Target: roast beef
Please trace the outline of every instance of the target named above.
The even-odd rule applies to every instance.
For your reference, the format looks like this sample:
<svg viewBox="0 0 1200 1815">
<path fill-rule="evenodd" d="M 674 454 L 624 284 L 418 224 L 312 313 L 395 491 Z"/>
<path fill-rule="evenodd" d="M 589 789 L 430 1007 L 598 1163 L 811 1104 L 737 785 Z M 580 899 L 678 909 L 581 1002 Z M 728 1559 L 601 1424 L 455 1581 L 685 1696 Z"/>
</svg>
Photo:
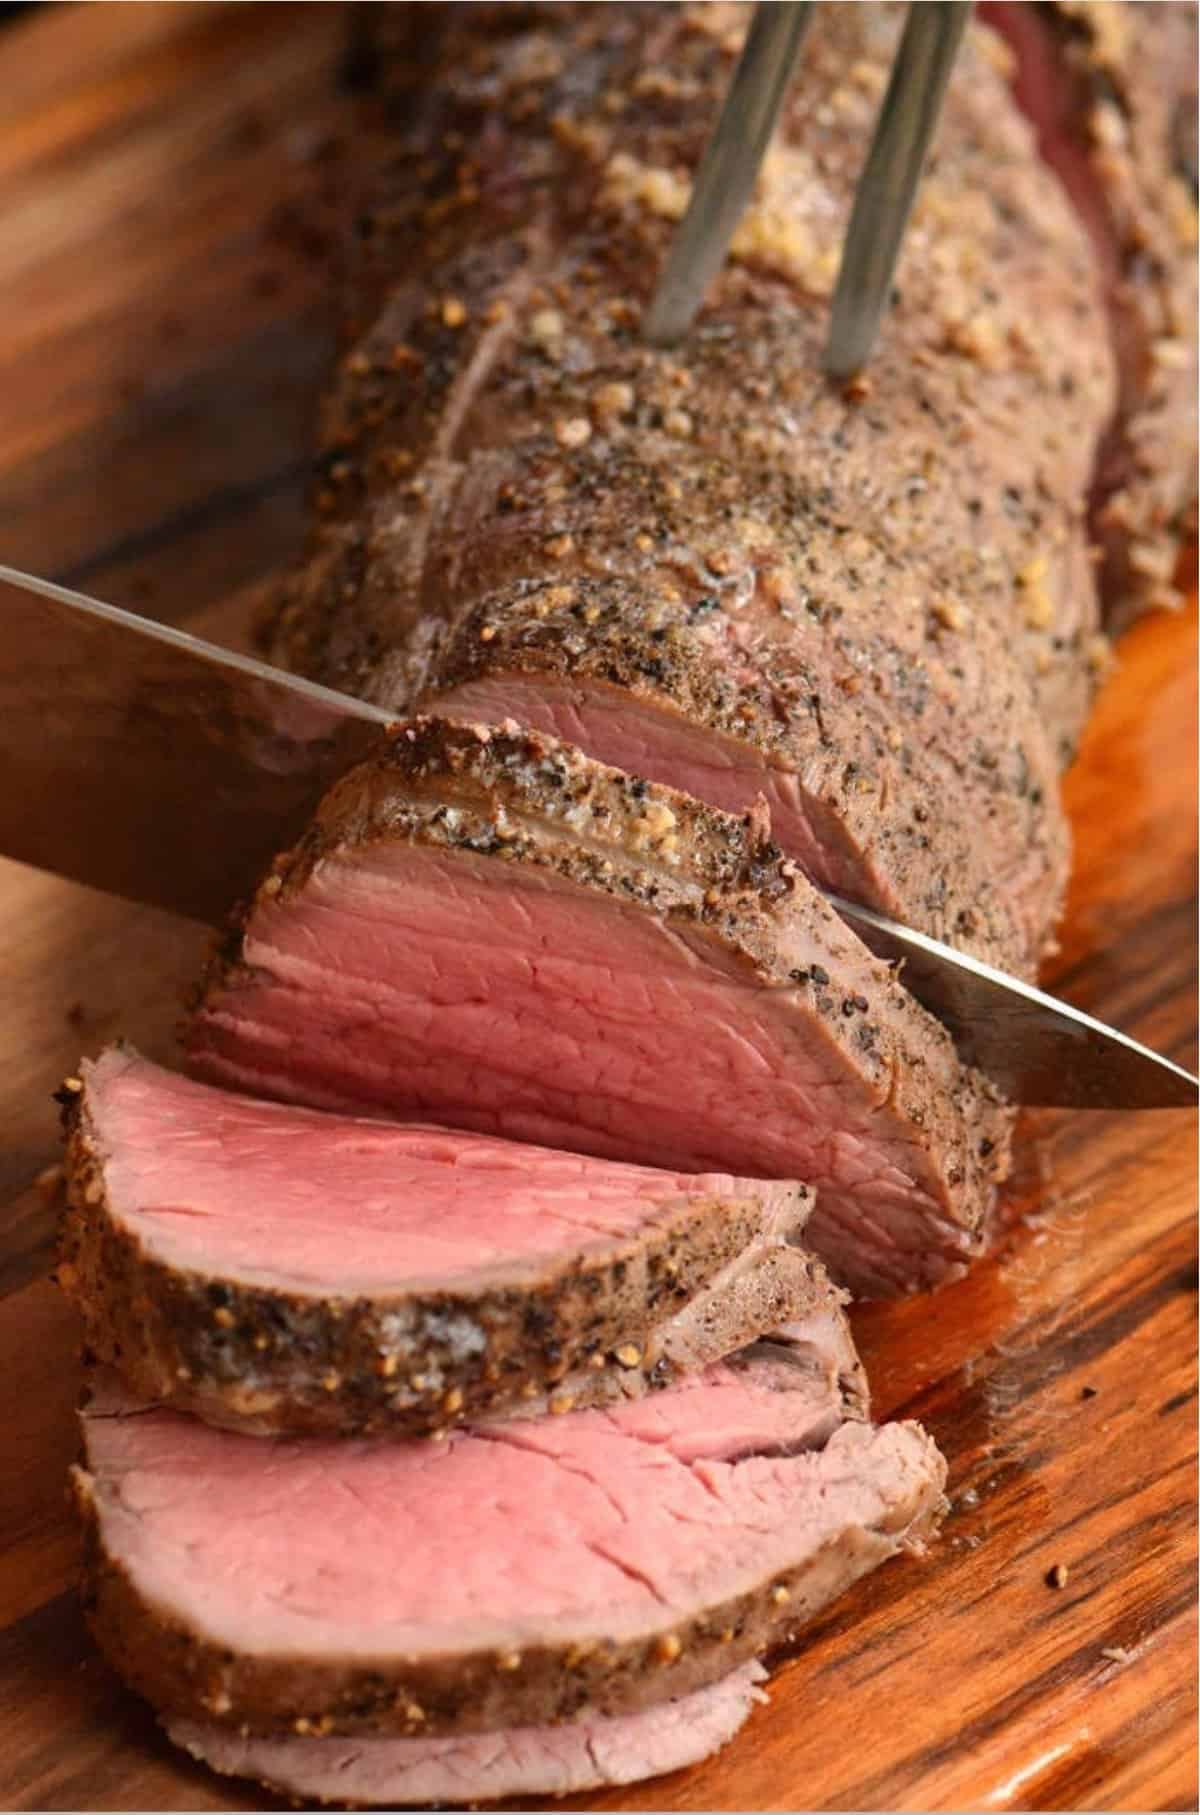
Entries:
<svg viewBox="0 0 1200 1815">
<path fill-rule="evenodd" d="M 815 1262 L 793 1245 L 812 1201 L 805 1186 L 666 1173 L 458 1132 L 324 1114 L 231 1095 L 164 1070 L 122 1047 L 80 1067 L 79 1090 L 66 1091 L 68 1196 L 58 1278 L 82 1309 L 89 1350 L 116 1366 L 136 1394 L 193 1410 L 212 1421 L 261 1431 L 390 1429 L 422 1434 L 468 1417 L 553 1401 L 592 1402 L 667 1383 L 678 1367 L 697 1369 L 777 1326 L 823 1307 L 842 1374 L 855 1367 L 837 1303 Z"/>
<path fill-rule="evenodd" d="M 187 1041 L 194 1083 L 113 1052 L 69 1091 L 71 1197 L 61 1269 L 105 1361 L 83 1419 L 89 1617 L 105 1653 L 196 1755 L 299 1795 L 386 1803 L 555 1792 L 623 1781 L 697 1757 L 733 1732 L 754 1697 L 758 1656 L 875 1563 L 922 1542 L 940 1510 L 944 1463 L 917 1425 L 872 1428 L 838 1296 L 795 1239 L 805 1178 L 820 1194 L 804 1236 L 857 1289 L 890 1293 L 952 1277 L 980 1247 L 1007 1152 L 1009 1113 L 812 885 L 830 886 L 1028 975 L 1050 943 L 1068 862 L 1058 786 L 1105 658 L 1089 537 L 1100 536 L 1106 586 L 1166 599 L 1185 508 L 1193 205 L 1165 169 L 1183 83 L 1165 66 L 1193 19 L 1070 0 L 1055 8 L 993 8 L 1017 58 L 976 28 L 954 80 L 870 373 L 830 387 L 820 357 L 849 204 L 896 40 L 898 8 L 821 7 L 757 194 L 686 346 L 645 346 L 640 321 L 742 39 L 745 8 L 559 5 L 374 8 L 370 14 L 397 153 L 356 221 L 343 357 L 327 406 L 308 559 L 280 590 L 262 634 L 274 658 L 410 716 L 377 756 L 333 789 L 308 837 L 273 869 L 216 958 Z M 1051 55 L 1071 77 L 1049 106 L 1036 74 Z"/>
<path fill-rule="evenodd" d="M 217 965 L 189 1036 L 190 1062 L 210 1081 L 330 1109 L 395 1113 L 669 1169 L 808 1180 L 818 1195 L 806 1238 L 842 1281 L 861 1291 L 899 1291 L 951 1276 L 979 1246 L 994 1182 L 1006 1155 L 1007 1116 L 957 1059 L 949 1038 L 764 838 L 761 828 L 613 771 L 534 733 L 413 722 L 332 789 L 302 844 L 275 866 Z"/>
<path fill-rule="evenodd" d="M 869 1426 L 846 1404 L 820 1353 L 823 1330 L 798 1327 L 794 1342 L 768 1342 L 649 1397 L 609 1408 L 451 1430 L 444 1441 L 246 1437 L 129 1398 L 106 1377 L 84 1413 L 87 1466 L 74 1477 L 87 1528 L 87 1603 L 97 1640 L 119 1672 L 168 1716 L 213 1720 L 248 1732 L 415 1734 L 537 1725 L 574 1716 L 621 1714 L 704 1687 L 801 1627 L 813 1612 L 869 1568 L 922 1539 L 939 1507 L 945 1465 L 917 1425 Z"/>
<path fill-rule="evenodd" d="M 1194 4 L 1112 4 L 1110 0 L 1069 0 L 1037 6 L 992 0 L 981 9 L 1012 49 L 1015 95 L 1037 130 L 1039 148 L 1071 197 L 1093 241 L 1109 311 L 1120 380 L 1117 410 L 1104 436 L 1092 490 L 1090 527 L 1103 553 L 1103 590 L 1111 613 L 1118 621 L 1140 607 L 1182 604 L 1175 585 L 1180 539 L 1194 539 L 1196 492 L 1196 324 L 1197 290 L 1196 141 L 1197 10 Z"/>
<path fill-rule="evenodd" d="M 217 1771 L 252 1778 L 302 1800 L 390 1806 L 425 1806 L 500 1799 L 512 1795 L 559 1795 L 634 1782 L 691 1765 L 722 1747 L 744 1723 L 756 1700 L 767 1699 L 759 1687 L 766 1673 L 752 1662 L 705 1688 L 626 1716 L 586 1717 L 570 1723 L 492 1733 L 428 1738 L 268 1738 L 244 1736 L 213 1724 L 177 1720 L 168 1726 L 172 1739 Z"/>
<path fill-rule="evenodd" d="M 824 379 L 821 354 L 846 218 L 893 51 L 902 8 L 818 8 L 783 124 L 726 265 L 685 343 L 666 351 L 645 345 L 639 324 L 728 81 L 746 17 L 722 6 L 376 8 L 383 83 L 395 106 L 395 157 L 358 221 L 344 355 L 327 406 L 309 561 L 281 590 L 266 637 L 274 658 L 400 711 L 422 706 L 471 720 L 515 718 L 576 742 L 591 755 L 737 812 L 766 797 L 778 842 L 813 878 L 1011 968 L 1029 971 L 1044 948 L 1061 899 L 1068 852 L 1056 773 L 1073 748 L 1104 655 L 1083 514 L 1094 458 L 1117 396 L 1101 278 L 1088 237 L 1008 91 L 1003 49 L 990 31 L 974 31 L 956 71 L 869 375 L 843 394 Z"/>
</svg>

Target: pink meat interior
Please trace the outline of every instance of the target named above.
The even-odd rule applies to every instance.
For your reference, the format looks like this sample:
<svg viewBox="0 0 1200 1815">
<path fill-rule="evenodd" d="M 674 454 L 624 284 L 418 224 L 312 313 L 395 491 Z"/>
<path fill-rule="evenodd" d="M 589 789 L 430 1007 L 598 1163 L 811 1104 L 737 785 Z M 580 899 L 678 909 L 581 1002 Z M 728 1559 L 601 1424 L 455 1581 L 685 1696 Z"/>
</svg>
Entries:
<svg viewBox="0 0 1200 1815">
<path fill-rule="evenodd" d="M 732 814 L 744 814 L 761 797 L 767 802 L 773 839 L 822 887 L 857 898 L 864 892 L 863 864 L 835 816 L 804 790 L 802 778 L 794 772 L 766 761 L 749 745 L 598 682 L 569 688 L 549 676 L 527 677 L 510 673 L 468 683 L 429 704 L 463 722 L 498 724 L 510 719 L 552 735 L 627 774 L 659 782 Z"/>
<path fill-rule="evenodd" d="M 320 1292 L 381 1289 L 470 1276 L 474 1285 L 492 1268 L 507 1273 L 558 1252 L 605 1246 L 642 1228 L 659 1207 L 689 1196 L 787 1195 L 786 1188 L 750 1184 L 722 1175 L 683 1175 L 511 1143 L 486 1136 L 294 1109 L 221 1091 L 160 1068 L 132 1053 L 111 1051 L 88 1069 L 90 1113 L 107 1160 L 106 1178 L 115 1213 L 168 1265 L 211 1270 L 215 1260 L 244 1280 L 288 1281 Z"/>
<path fill-rule="evenodd" d="M 384 844 L 320 864 L 301 894 L 258 907 L 243 952 L 252 977 L 209 1003 L 194 1028 L 190 1056 L 204 1075 L 238 1088 L 334 1108 L 378 1109 L 671 1169 L 718 1170 L 765 1178 L 803 1178 L 830 1194 L 852 1194 L 858 1226 L 879 1223 L 884 1249 L 908 1233 L 921 1241 L 936 1210 L 929 1194 L 925 1156 L 892 1112 L 887 1078 L 861 1080 L 801 991 L 762 987 L 748 965 L 709 942 L 693 942 L 666 920 L 523 866 L 403 844 Z M 839 983 L 867 1003 L 881 987 L 880 969 L 847 934 L 840 957 Z M 799 968 L 830 961 L 829 943 L 797 931 L 786 962 Z"/>
<path fill-rule="evenodd" d="M 764 801 L 773 840 L 819 888 L 904 919 L 907 909 L 869 848 L 864 850 L 824 800 L 806 764 L 794 769 L 771 761 L 748 742 L 725 736 L 710 726 L 689 721 L 665 703 L 653 704 L 595 679 L 567 684 L 548 674 L 529 675 L 497 672 L 424 702 L 426 708 L 462 723 L 500 725 L 510 720 L 550 735 L 627 774 L 669 786 L 703 803 L 740 817 Z M 1044 856 L 1035 848 L 1013 848 L 993 878 L 1018 919 L 1031 950 L 1040 938 Z"/>
<path fill-rule="evenodd" d="M 815 1417 L 826 1427 L 831 1387 L 801 1368 L 788 1392 L 770 1362 L 760 1382 L 752 1362 L 740 1370 L 721 1365 L 648 1401 L 454 1433 L 444 1443 L 259 1439 L 222 1432 L 179 1414 L 101 1402 L 85 1419 L 103 1541 L 123 1562 L 139 1592 L 238 1652 L 368 1657 L 386 1652 L 448 1652 L 579 1637 L 600 1629 L 615 1638 L 660 1631 L 685 1614 L 757 1586 L 850 1527 L 906 1522 L 929 1485 L 928 1442 L 911 1427 L 841 1426 L 822 1451 L 792 1454 Z"/>
</svg>

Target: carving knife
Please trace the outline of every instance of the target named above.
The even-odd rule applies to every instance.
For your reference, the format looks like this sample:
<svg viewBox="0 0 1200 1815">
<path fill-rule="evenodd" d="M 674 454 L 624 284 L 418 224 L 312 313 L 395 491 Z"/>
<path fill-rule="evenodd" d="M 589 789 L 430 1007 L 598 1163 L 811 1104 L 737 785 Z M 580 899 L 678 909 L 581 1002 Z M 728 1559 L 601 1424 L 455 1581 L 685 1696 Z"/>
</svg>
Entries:
<svg viewBox="0 0 1200 1815">
<path fill-rule="evenodd" d="M 0 853 L 104 890 L 213 922 L 253 886 L 274 853 L 298 838 L 325 786 L 375 745 L 390 719 L 378 708 L 43 580 L 0 566 Z M 878 956 L 903 963 L 904 985 L 948 1026 L 963 1056 L 986 1072 L 1007 1095 L 1023 1103 L 1117 1107 L 1196 1106 L 1200 1083 L 1181 1067 L 1059 1000 L 868 909 L 833 897 L 834 905 Z"/>
</svg>

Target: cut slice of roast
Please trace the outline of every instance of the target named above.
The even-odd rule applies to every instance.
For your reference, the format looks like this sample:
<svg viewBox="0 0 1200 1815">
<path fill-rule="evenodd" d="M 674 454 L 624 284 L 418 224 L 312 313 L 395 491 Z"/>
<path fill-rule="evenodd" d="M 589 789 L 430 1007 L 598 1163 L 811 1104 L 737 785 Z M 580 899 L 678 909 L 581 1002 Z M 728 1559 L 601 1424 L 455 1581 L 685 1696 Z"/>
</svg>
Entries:
<svg viewBox="0 0 1200 1815">
<path fill-rule="evenodd" d="M 130 1399 L 107 1374 L 83 1414 L 87 1464 L 74 1478 L 87 1529 L 87 1603 L 97 1640 L 117 1670 L 167 1716 L 216 1721 L 250 1732 L 424 1734 L 538 1725 L 575 1716 L 623 1714 L 704 1687 L 802 1627 L 814 1612 L 874 1565 L 921 1541 L 938 1512 L 945 1465 L 929 1437 L 911 1423 L 874 1429 L 853 1414 L 821 1353 L 823 1330 L 798 1327 L 795 1339 L 762 1343 L 656 1394 L 609 1408 L 452 1430 L 444 1441 L 249 1437 Z"/>
<path fill-rule="evenodd" d="M 1009 94 L 992 34 L 966 35 L 866 385 L 831 387 L 821 364 L 829 300 L 860 169 L 901 26 L 898 11 L 855 4 L 818 9 L 754 197 L 706 301 L 704 322 L 676 346 L 652 349 L 638 329 L 736 55 L 741 24 L 710 9 L 561 7 L 495 22 L 472 9 L 372 10 L 381 82 L 395 93 L 396 149 L 355 222 L 343 352 L 326 403 L 317 507 L 306 566 L 281 588 L 268 638 L 272 656 L 401 714 L 424 708 L 471 721 L 514 718 L 575 742 L 593 756 L 739 813 L 766 796 L 780 846 L 820 882 L 1014 970 L 1034 967 L 1060 909 L 1069 851 L 1056 774 L 1076 743 L 1103 655 L 1082 505 L 1115 392 L 1101 285 L 1087 238 Z M 670 69 L 671 95 L 646 71 Z"/>
<path fill-rule="evenodd" d="M 180 1720 L 169 1723 L 170 1738 L 220 1773 L 251 1778 L 290 1796 L 327 1803 L 347 1802 L 355 1805 L 424 1806 L 496 1800 L 513 1795 L 556 1795 L 629 1784 L 694 1764 L 723 1747 L 743 1725 L 756 1701 L 765 1701 L 763 1668 L 753 1661 L 707 1687 L 624 1716 L 583 1718 L 558 1725 L 426 1738 L 279 1738 L 248 1736 L 214 1724 Z"/>
<path fill-rule="evenodd" d="M 807 1187 L 717 1175 L 679 1175 L 456 1131 L 322 1113 L 234 1095 L 160 1068 L 120 1046 L 80 1068 L 80 1091 L 66 1093 L 68 1207 L 63 1221 L 59 1278 L 83 1312 L 89 1348 L 144 1398 L 174 1403 L 216 1422 L 261 1431 L 430 1431 L 458 1419 L 530 1406 L 542 1396 L 590 1402 L 667 1383 L 677 1367 L 700 1368 L 761 1334 L 818 1308 L 839 1320 L 838 1300 L 815 1261 L 792 1244 L 812 1204 Z M 843 1331 L 841 1371 L 855 1365 Z"/>
<path fill-rule="evenodd" d="M 190 1062 L 202 1076 L 226 1086 L 330 1109 L 394 1113 L 667 1169 L 808 1180 L 818 1197 L 805 1237 L 845 1283 L 864 1292 L 899 1292 L 955 1275 L 980 1245 L 996 1179 L 1003 1174 L 1009 1120 L 981 1079 L 961 1066 L 947 1034 L 869 953 L 755 823 L 710 810 L 673 791 L 632 779 L 542 735 L 414 720 L 330 792 L 305 840 L 268 877 L 215 967 L 189 1036 Z"/>
</svg>

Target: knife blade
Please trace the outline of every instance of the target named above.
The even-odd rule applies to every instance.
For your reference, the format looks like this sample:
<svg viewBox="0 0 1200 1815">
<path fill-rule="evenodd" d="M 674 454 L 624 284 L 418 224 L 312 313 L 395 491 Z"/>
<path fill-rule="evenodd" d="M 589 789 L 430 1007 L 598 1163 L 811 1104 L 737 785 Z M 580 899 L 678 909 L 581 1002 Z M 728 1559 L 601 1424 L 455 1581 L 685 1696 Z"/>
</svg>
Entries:
<svg viewBox="0 0 1200 1815">
<path fill-rule="evenodd" d="M 389 721 L 382 711 L 186 634 L 0 564 L 0 853 L 110 892 L 216 924 L 254 884 L 275 852 L 299 837 L 324 787 L 365 753 Z"/>
<path fill-rule="evenodd" d="M 253 887 L 274 853 L 298 838 L 328 783 L 370 751 L 391 719 L 376 707 L 44 580 L 0 564 L 0 853 L 118 895 L 215 923 Z M 904 985 L 947 1024 L 962 1053 L 1019 1102 L 1094 1107 L 1195 1106 L 1200 1083 L 1180 1066 L 1055 998 L 860 905 L 833 896 L 834 904 L 878 956 L 903 962 Z"/>
</svg>

